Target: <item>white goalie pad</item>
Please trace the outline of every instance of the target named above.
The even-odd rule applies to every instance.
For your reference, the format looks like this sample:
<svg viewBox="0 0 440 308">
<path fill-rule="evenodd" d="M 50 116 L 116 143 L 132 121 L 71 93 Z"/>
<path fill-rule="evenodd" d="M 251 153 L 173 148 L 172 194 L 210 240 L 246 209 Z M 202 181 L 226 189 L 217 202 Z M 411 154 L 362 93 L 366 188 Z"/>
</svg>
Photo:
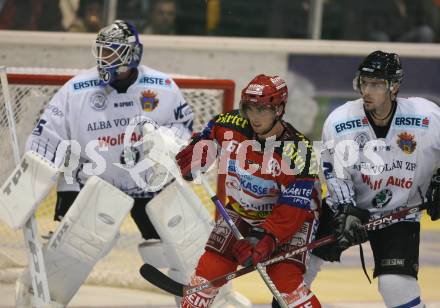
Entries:
<svg viewBox="0 0 440 308">
<path fill-rule="evenodd" d="M 170 268 L 170 275 L 176 280 L 182 283 L 188 282 L 200 256 L 203 252 L 210 233 L 214 225 L 213 219 L 206 208 L 202 204 L 198 197 L 186 183 L 181 184 L 174 181 L 162 191 L 151 201 L 147 204 L 146 211 L 151 221 L 162 241 L 163 252 Z M 143 255 L 149 255 L 148 246 L 140 253 Z"/>
<path fill-rule="evenodd" d="M 114 245 L 119 234 L 119 227 L 133 206 L 133 199 L 108 183 L 93 175 L 88 180 L 52 236 L 44 252 L 44 256 L 51 299 L 66 306 L 86 279 L 96 262 L 107 254 Z M 27 280 L 22 277 L 21 282 Z"/>
<path fill-rule="evenodd" d="M 251 308 L 252 304 L 250 300 L 239 292 L 233 290 L 231 282 L 230 282 L 220 288 L 220 290 L 210 308 Z"/>
<path fill-rule="evenodd" d="M 38 206 L 50 192 L 51 188 L 55 185 L 59 172 L 53 163 L 35 152 L 30 151 L 25 153 L 20 163 L 2 186 L 0 192 L 0 219 L 14 229 L 22 228 Z"/>
</svg>

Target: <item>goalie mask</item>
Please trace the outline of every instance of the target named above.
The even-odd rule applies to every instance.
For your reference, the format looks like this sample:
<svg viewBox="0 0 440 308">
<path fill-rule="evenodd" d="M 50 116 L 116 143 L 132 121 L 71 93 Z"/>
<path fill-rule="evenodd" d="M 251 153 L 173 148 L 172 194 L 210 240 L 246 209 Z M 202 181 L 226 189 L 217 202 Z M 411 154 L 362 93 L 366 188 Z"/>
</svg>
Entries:
<svg viewBox="0 0 440 308">
<path fill-rule="evenodd" d="M 248 106 L 251 105 L 263 108 L 270 108 L 276 111 L 277 107 L 286 104 L 288 96 L 288 91 L 287 86 L 284 80 L 278 76 L 269 76 L 261 74 L 252 79 L 251 82 L 242 90 L 240 104 L 240 112 L 242 116 L 246 117 L 246 111 Z M 276 114 L 277 119 L 281 118 L 284 113 L 284 107 L 283 110 L 280 114 Z"/>
<path fill-rule="evenodd" d="M 119 73 L 125 72 L 130 68 L 136 68 L 139 64 L 141 59 L 143 47 L 139 40 L 138 33 L 134 26 L 128 22 L 120 20 L 116 20 L 110 25 L 100 30 L 93 46 L 93 54 L 96 59 L 101 85 L 107 85 L 111 83 Z"/>
<path fill-rule="evenodd" d="M 387 90 L 391 90 L 392 84 L 401 84 L 403 77 L 403 70 L 401 64 L 400 59 L 398 55 L 394 53 L 388 53 L 380 51 L 375 51 L 367 56 L 360 65 L 357 72 L 356 76 L 353 81 L 353 87 L 356 91 L 360 89 L 360 85 L 361 77 L 366 77 L 378 79 L 386 81 L 387 86 Z"/>
</svg>

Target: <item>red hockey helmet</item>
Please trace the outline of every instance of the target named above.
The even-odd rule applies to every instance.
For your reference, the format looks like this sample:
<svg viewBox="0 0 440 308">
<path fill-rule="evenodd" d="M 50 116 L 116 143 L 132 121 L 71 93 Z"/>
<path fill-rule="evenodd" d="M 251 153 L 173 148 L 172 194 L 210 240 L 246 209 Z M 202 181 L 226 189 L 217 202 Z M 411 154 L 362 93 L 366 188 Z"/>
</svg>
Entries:
<svg viewBox="0 0 440 308">
<path fill-rule="evenodd" d="M 260 106 L 274 107 L 278 106 L 287 102 L 288 95 L 288 91 L 287 86 L 284 80 L 278 76 L 269 76 L 261 74 L 251 80 L 249 84 L 242 90 L 241 94 L 240 107 L 247 104 L 259 105 Z"/>
</svg>

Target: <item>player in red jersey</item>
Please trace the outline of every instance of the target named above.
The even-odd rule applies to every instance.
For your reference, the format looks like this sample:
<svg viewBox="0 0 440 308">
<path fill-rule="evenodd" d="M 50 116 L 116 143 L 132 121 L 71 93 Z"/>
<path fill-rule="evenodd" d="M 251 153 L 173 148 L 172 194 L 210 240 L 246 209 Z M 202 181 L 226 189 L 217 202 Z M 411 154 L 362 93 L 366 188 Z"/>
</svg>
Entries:
<svg viewBox="0 0 440 308">
<path fill-rule="evenodd" d="M 212 232 L 191 280 L 192 285 L 198 284 L 236 270 L 238 265 L 257 264 L 280 252 L 294 249 L 311 241 L 314 233 L 315 225 L 315 211 L 319 203 L 319 184 L 317 178 L 317 163 L 314 158 L 311 143 L 290 124 L 282 120 L 288 95 L 286 83 L 278 76 L 257 75 L 242 91 L 240 105 L 240 109 L 219 115 L 210 121 L 202 132 L 195 135 L 189 145 L 177 154 L 176 159 L 183 177 L 191 181 L 200 170 L 205 170 L 219 156 L 219 172 L 226 174 L 225 186 L 228 202 L 226 209 L 245 239 L 237 241 L 222 217 L 218 220 Z M 303 253 L 279 263 L 267 267 L 267 272 L 289 307 L 321 307 L 319 301 L 303 282 L 307 253 Z M 219 289 L 214 287 L 186 296 L 182 300 L 182 307 L 210 307 Z M 278 303 L 274 300 L 273 307 L 279 307 Z"/>
</svg>

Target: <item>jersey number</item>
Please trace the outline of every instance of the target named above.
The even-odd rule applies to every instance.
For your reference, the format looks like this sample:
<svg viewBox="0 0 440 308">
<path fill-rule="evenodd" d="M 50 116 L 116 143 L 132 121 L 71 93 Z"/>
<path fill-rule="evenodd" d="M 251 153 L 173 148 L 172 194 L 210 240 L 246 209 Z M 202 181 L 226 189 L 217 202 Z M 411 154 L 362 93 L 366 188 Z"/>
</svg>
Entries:
<svg viewBox="0 0 440 308">
<path fill-rule="evenodd" d="M 33 131 L 32 132 L 33 135 L 40 136 L 44 127 L 44 126 L 47 122 L 46 120 L 42 119 L 40 119 L 37 124 Z"/>
</svg>

